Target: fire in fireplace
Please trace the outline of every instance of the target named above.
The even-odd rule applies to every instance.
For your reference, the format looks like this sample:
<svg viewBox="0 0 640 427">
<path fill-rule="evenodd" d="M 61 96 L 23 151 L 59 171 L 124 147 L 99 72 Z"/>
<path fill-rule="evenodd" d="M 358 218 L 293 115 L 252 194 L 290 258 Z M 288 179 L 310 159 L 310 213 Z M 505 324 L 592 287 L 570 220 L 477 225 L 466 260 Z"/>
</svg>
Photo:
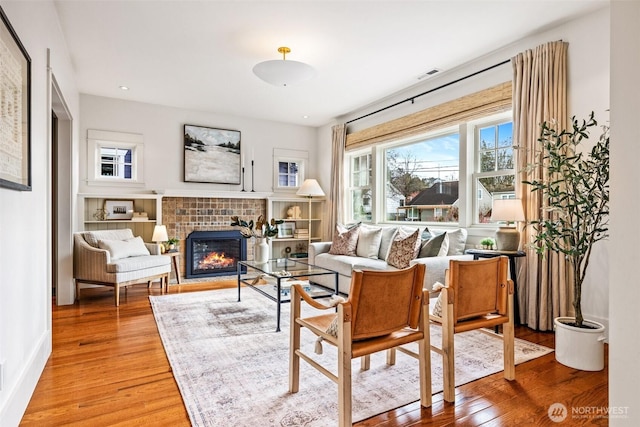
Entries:
<svg viewBox="0 0 640 427">
<path fill-rule="evenodd" d="M 246 239 L 244 239 L 238 230 L 226 230 L 222 231 L 194 231 L 186 238 L 186 278 L 193 278 L 230 275 L 237 273 L 237 265 L 238 261 L 246 259 L 247 252 Z"/>
</svg>

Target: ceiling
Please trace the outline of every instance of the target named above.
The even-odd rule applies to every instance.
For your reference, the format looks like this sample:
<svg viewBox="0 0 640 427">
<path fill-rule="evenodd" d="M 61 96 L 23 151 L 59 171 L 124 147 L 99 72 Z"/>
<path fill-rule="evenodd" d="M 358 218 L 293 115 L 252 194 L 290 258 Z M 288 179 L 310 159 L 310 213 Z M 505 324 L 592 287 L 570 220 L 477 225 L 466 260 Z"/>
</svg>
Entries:
<svg viewBox="0 0 640 427">
<path fill-rule="evenodd" d="M 312 126 L 320 126 L 381 98 L 419 83 L 418 77 L 434 68 L 446 71 L 526 36 L 604 6 L 607 0 L 544 0 L 336 1 L 226 1 L 108 0 L 104 1 L 54 0 L 77 75 L 78 88 L 82 93 L 196 110 Z M 292 48 L 287 59 L 308 63 L 318 71 L 313 80 L 295 86 L 275 87 L 260 80 L 251 71 L 258 62 L 282 58 L 276 50 L 280 45 Z M 120 90 L 121 85 L 129 87 L 128 91 Z"/>
</svg>

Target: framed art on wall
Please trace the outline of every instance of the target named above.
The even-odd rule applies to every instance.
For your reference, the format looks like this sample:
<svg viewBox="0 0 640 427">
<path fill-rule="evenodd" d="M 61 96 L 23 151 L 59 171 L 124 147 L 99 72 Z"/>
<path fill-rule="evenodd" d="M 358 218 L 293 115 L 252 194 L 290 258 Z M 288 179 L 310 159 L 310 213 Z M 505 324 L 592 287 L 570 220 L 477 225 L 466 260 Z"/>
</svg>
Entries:
<svg viewBox="0 0 640 427">
<path fill-rule="evenodd" d="M 241 131 L 214 128 L 191 125 L 184 125 L 184 182 L 220 183 L 225 184 L 241 184 Z"/>
<path fill-rule="evenodd" d="M 4 12 L 0 6 L 0 120 L 0 186 L 21 191 L 31 191 L 31 156 L 30 141 L 31 137 L 30 126 L 30 101 L 31 77 L 30 70 L 31 60 Z"/>
<path fill-rule="evenodd" d="M 104 209 L 106 212 L 106 220 L 131 220 L 133 216 L 134 210 L 134 200 L 105 200 L 104 205 Z"/>
</svg>

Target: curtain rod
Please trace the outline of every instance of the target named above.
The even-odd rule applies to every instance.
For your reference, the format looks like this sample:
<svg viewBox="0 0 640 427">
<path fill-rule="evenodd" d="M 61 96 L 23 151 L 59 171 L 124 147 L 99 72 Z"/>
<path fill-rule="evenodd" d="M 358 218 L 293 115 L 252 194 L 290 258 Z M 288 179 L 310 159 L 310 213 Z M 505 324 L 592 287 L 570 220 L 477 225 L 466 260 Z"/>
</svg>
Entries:
<svg viewBox="0 0 640 427">
<path fill-rule="evenodd" d="M 463 77 L 457 79 L 426 91 L 382 108 L 372 112 L 346 122 L 348 124 L 362 119 L 376 114 L 399 105 L 410 101 L 413 103 L 416 98 L 420 97 L 438 90 L 449 86 L 482 73 L 510 62 L 510 59 L 509 59 L 485 68 Z"/>
</svg>

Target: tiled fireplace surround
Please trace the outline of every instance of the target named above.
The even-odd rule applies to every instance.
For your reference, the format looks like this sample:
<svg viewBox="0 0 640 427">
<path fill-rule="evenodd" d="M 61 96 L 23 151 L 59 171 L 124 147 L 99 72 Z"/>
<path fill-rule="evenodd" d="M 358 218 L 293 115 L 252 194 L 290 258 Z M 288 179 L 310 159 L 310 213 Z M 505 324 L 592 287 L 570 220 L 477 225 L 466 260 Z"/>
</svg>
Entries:
<svg viewBox="0 0 640 427">
<path fill-rule="evenodd" d="M 257 219 L 259 215 L 266 215 L 266 199 L 217 198 L 195 197 L 162 197 L 162 212 L 163 224 L 167 226 L 168 235 L 179 240 L 178 248 L 181 253 L 180 257 L 180 271 L 183 278 L 185 273 L 185 249 L 187 236 L 193 231 L 205 231 L 228 230 L 237 228 L 230 226 L 232 216 L 237 216 L 248 221 Z M 253 259 L 253 245 L 248 241 L 247 250 L 247 259 Z M 207 280 L 219 280 L 219 278 L 207 278 Z M 230 276 L 221 276 L 222 280 Z"/>
</svg>

